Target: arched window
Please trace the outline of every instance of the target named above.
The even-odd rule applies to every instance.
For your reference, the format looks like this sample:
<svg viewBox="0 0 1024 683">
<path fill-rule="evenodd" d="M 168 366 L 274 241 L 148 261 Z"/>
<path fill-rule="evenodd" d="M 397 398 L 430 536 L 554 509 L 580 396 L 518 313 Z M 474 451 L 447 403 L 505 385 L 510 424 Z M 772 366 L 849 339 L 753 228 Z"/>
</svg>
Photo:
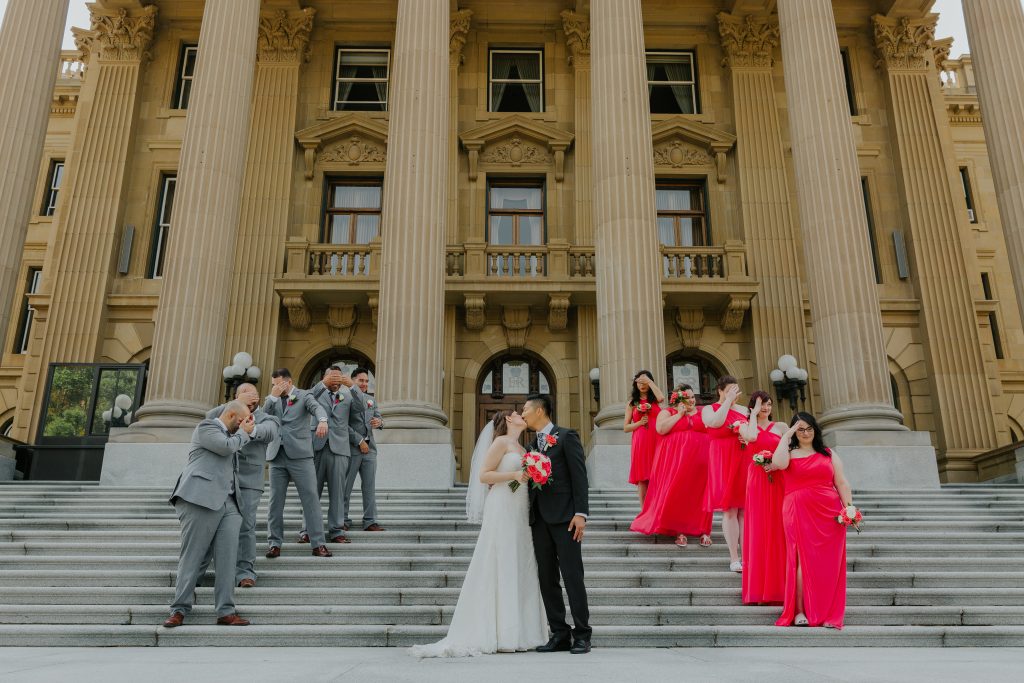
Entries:
<svg viewBox="0 0 1024 683">
<path fill-rule="evenodd" d="M 531 354 L 504 354 L 494 358 L 486 364 L 482 370 L 478 381 L 477 402 L 477 435 L 482 430 L 487 422 L 491 420 L 496 413 L 502 410 L 520 410 L 529 394 L 538 393 L 552 395 L 556 392 L 551 371 L 540 358 Z M 523 441 L 524 445 L 532 443 L 533 433 L 528 429 L 524 434 Z M 463 476 L 468 476 L 468 460 L 463 468 Z M 557 422 L 554 414 L 551 420 Z"/>
<path fill-rule="evenodd" d="M 691 352 L 678 352 L 669 356 L 667 362 L 667 376 L 671 385 L 665 388 L 667 394 L 673 386 L 683 383 L 691 385 L 698 397 L 698 404 L 707 404 L 714 403 L 718 398 L 716 385 L 719 377 L 726 374 L 724 369 L 714 361 L 702 355 Z"/>
<path fill-rule="evenodd" d="M 300 388 L 311 388 L 321 380 L 325 371 L 332 365 L 336 365 L 342 368 L 343 372 L 350 373 L 358 367 L 366 367 L 369 371 L 369 393 L 375 394 L 376 389 L 374 364 L 363 354 L 350 349 L 335 349 L 329 352 L 322 354 L 308 364 L 302 374 Z"/>
</svg>

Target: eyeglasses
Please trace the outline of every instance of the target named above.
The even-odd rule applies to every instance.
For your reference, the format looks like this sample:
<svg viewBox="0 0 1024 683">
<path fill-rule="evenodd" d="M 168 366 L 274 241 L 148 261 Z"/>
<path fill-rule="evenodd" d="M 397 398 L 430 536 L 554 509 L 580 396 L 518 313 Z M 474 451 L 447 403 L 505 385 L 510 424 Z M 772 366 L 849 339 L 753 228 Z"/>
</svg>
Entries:
<svg viewBox="0 0 1024 683">
<path fill-rule="evenodd" d="M 813 433 L 815 431 L 813 427 L 806 427 L 804 428 L 799 428 L 795 431 L 798 433 L 804 433 L 802 434 Z"/>
</svg>

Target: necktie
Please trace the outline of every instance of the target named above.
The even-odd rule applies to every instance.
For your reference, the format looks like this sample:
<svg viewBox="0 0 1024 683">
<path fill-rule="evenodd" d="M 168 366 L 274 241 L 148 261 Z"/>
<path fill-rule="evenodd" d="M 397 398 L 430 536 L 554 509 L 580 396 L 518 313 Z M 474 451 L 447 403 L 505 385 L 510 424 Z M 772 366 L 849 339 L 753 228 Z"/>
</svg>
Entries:
<svg viewBox="0 0 1024 683">
<path fill-rule="evenodd" d="M 332 396 L 333 404 L 336 405 L 339 403 L 339 396 L 338 392 L 332 392 Z"/>
<path fill-rule="evenodd" d="M 537 448 L 539 451 L 543 451 L 544 436 L 546 436 L 541 432 L 537 434 L 536 441 Z"/>
</svg>

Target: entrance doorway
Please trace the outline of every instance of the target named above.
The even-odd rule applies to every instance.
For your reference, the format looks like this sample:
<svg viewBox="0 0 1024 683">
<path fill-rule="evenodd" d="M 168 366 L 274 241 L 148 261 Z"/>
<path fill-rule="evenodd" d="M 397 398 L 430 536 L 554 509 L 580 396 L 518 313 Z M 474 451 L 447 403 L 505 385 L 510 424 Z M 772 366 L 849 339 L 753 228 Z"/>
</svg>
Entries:
<svg viewBox="0 0 1024 683">
<path fill-rule="evenodd" d="M 476 434 L 479 434 L 496 413 L 503 410 L 520 411 L 528 395 L 536 393 L 554 396 L 555 388 L 550 369 L 537 357 L 530 354 L 506 354 L 493 358 L 482 370 L 478 385 L 477 400 L 478 414 Z M 523 445 L 533 444 L 535 433 L 528 429 L 524 434 L 522 440 Z M 553 413 L 552 422 L 556 421 Z"/>
<path fill-rule="evenodd" d="M 698 405 L 709 405 L 717 401 L 717 380 L 726 373 L 717 363 L 700 354 L 682 351 L 670 355 L 667 359 L 667 376 L 670 381 L 670 386 L 665 389 L 667 395 L 676 384 L 685 383 L 692 386 L 696 395 Z"/>
</svg>

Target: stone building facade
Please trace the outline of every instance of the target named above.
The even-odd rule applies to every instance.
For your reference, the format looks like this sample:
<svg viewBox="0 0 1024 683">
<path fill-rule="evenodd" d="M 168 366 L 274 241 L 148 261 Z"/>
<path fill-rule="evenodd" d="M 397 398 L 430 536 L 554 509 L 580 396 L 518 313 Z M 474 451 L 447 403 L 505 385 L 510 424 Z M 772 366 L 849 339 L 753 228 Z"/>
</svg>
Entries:
<svg viewBox="0 0 1024 683">
<path fill-rule="evenodd" d="M 869 460 L 879 485 L 891 473 L 877 462 L 905 448 L 915 467 L 935 461 L 942 481 L 977 481 L 979 455 L 1024 437 L 1024 335 L 1010 254 L 1016 243 L 1004 229 L 970 57 L 949 60 L 949 42 L 935 39 L 930 2 L 918 0 L 366 0 L 221 0 L 216 3 L 102 0 L 91 5 L 92 27 L 75 31 L 80 51 L 62 53 L 46 117 L 23 124 L 44 134 L 30 184 L 0 191 L 0 201 L 32 207 L 26 220 L 6 226 L 15 249 L 0 379 L 0 417 L 16 440 L 36 441 L 52 363 L 148 364 L 146 401 L 133 425 L 110 438 L 125 448 L 184 440 L 181 435 L 222 392 L 221 368 L 242 350 L 264 371 L 287 365 L 306 386 L 332 361 L 370 365 L 388 424 L 381 453 L 393 447 L 400 470 L 421 450 L 442 473 L 454 454 L 454 479 L 465 480 L 475 437 L 487 416 L 539 389 L 554 395 L 557 421 L 579 429 L 595 458 L 610 458 L 597 481 L 623 481 L 621 423 L 630 377 L 647 367 L 663 385 L 683 377 L 710 398 L 715 376 L 735 374 L 746 391 L 767 387 L 779 356 L 790 353 L 810 372 L 803 408 L 822 415 L 836 443 Z M 2 107 L 27 107 L 14 95 Z"/>
</svg>

